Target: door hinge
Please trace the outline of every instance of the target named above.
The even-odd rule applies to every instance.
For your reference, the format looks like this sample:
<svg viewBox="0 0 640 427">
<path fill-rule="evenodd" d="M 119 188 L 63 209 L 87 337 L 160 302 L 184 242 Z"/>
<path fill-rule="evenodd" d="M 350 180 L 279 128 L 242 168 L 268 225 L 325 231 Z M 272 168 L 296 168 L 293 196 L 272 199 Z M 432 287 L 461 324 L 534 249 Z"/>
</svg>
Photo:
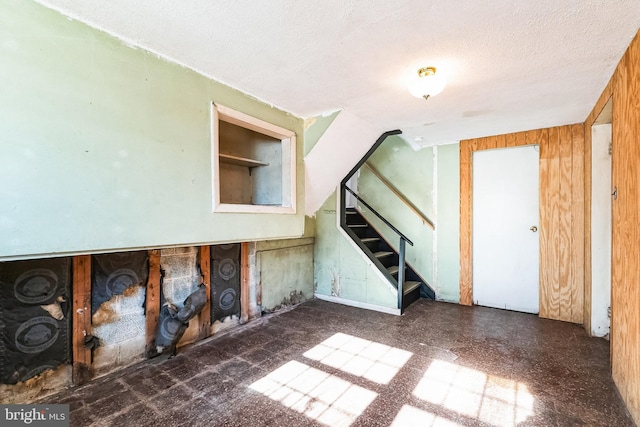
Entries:
<svg viewBox="0 0 640 427">
<path fill-rule="evenodd" d="M 617 200 L 617 185 L 616 187 L 615 185 L 614 190 L 612 193 L 613 199 L 616 200 Z"/>
<path fill-rule="evenodd" d="M 608 151 L 609 155 L 612 155 L 613 145 L 612 147 L 612 142 L 610 142 L 608 147 Z"/>
</svg>

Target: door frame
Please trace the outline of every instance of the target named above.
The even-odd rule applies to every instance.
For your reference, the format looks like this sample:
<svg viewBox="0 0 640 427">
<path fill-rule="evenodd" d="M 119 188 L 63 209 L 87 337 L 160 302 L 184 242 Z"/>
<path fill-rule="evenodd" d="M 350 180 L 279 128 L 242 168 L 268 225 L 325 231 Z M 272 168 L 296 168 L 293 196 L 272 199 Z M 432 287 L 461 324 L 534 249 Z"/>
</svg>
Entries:
<svg viewBox="0 0 640 427">
<path fill-rule="evenodd" d="M 472 232 L 473 214 L 472 210 L 473 190 L 473 175 L 472 164 L 473 152 L 483 150 L 540 144 L 542 155 L 543 144 L 538 143 L 544 130 L 531 131 L 460 141 L 460 304 L 469 306 L 473 305 L 473 257 Z"/>
</svg>

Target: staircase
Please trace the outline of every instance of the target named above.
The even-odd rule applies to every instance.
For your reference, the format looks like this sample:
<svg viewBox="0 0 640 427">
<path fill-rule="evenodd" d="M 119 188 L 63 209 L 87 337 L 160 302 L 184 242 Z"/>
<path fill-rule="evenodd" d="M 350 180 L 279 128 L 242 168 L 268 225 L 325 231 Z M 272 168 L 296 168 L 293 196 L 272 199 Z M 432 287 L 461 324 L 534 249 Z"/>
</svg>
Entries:
<svg viewBox="0 0 640 427">
<path fill-rule="evenodd" d="M 398 285 L 400 257 L 398 252 L 385 241 L 380 235 L 355 208 L 346 208 L 346 231 L 389 281 L 397 289 Z M 430 287 L 409 265 L 405 263 L 402 304 L 399 308 L 404 309 L 420 298 L 435 299 L 435 293 Z"/>
<path fill-rule="evenodd" d="M 402 315 L 405 308 L 420 298 L 435 299 L 435 293 L 425 280 L 420 277 L 410 265 L 406 263 L 406 244 L 413 246 L 413 242 L 363 199 L 348 183 L 384 141 L 388 137 L 402 133 L 399 129 L 383 133 L 363 157 L 342 180 L 340 186 L 340 226 L 345 232 L 349 236 L 395 288 L 400 290 L 397 294 L 397 307 Z M 397 251 L 385 240 L 356 208 L 347 208 L 346 199 L 348 194 L 357 201 L 357 206 L 368 211 L 382 221 L 385 226 L 399 237 Z M 435 225 L 432 221 L 420 214 L 416 208 L 388 183 L 384 182 L 386 186 L 410 208 L 423 219 L 423 223 L 435 230 Z M 383 178 L 376 173 L 377 178 Z"/>
</svg>

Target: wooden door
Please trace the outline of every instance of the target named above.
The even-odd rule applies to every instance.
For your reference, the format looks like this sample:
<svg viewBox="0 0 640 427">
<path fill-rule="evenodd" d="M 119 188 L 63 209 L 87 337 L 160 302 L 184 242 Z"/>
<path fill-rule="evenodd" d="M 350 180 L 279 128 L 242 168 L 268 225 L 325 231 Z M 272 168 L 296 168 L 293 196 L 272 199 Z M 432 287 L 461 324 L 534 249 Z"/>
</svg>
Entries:
<svg viewBox="0 0 640 427">
<path fill-rule="evenodd" d="M 539 313 L 539 180 L 539 152 L 538 145 L 512 148 L 474 152 L 473 159 L 473 278 L 474 287 L 473 298 L 475 304 L 532 313 Z"/>
</svg>

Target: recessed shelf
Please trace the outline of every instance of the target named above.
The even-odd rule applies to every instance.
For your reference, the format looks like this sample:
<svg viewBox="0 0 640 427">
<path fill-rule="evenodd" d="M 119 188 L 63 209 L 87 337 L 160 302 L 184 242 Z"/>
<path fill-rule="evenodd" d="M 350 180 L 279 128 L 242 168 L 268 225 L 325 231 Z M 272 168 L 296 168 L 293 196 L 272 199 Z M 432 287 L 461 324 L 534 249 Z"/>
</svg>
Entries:
<svg viewBox="0 0 640 427">
<path fill-rule="evenodd" d="M 296 132 L 275 125 L 232 109 L 212 103 L 212 130 L 213 212 L 254 213 L 273 213 L 296 214 Z"/>
<path fill-rule="evenodd" d="M 270 163 L 261 162 L 253 159 L 245 158 L 240 157 L 226 154 L 219 154 L 219 158 L 221 162 L 231 164 L 248 167 L 251 168 L 263 166 L 268 166 Z"/>
</svg>

